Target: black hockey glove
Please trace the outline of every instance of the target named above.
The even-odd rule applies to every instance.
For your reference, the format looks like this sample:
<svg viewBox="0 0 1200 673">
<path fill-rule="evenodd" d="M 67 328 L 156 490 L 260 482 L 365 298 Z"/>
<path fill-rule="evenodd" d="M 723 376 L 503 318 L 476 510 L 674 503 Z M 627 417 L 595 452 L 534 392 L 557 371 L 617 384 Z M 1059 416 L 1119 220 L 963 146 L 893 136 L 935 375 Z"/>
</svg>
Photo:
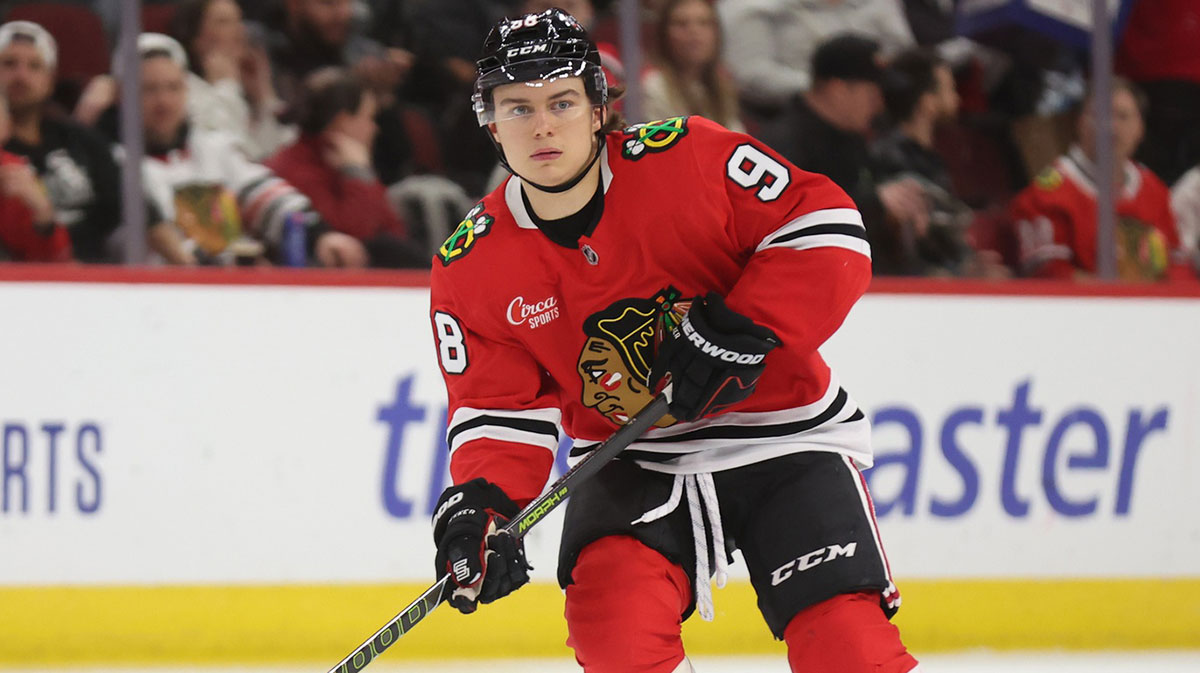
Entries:
<svg viewBox="0 0 1200 673">
<path fill-rule="evenodd" d="M 471 481 L 445 489 L 440 497 L 434 518 L 434 541 L 437 546 L 435 569 L 437 577 L 449 572 L 453 588 L 449 598 L 450 604 L 465 614 L 476 611 L 477 602 L 489 603 L 507 595 L 529 581 L 528 570 L 532 569 L 526 561 L 523 544 L 519 539 L 500 530 L 519 510 L 517 505 L 497 486 L 480 477 Z"/>
<path fill-rule="evenodd" d="M 764 356 L 781 343 L 771 330 L 728 308 L 720 295 L 711 291 L 706 297 L 696 299 L 681 323 L 664 339 L 656 356 L 649 381 L 650 387 L 656 387 L 665 374 L 670 373 L 672 386 L 670 414 L 680 420 L 691 421 L 720 411 L 749 397 L 765 367 Z"/>
</svg>

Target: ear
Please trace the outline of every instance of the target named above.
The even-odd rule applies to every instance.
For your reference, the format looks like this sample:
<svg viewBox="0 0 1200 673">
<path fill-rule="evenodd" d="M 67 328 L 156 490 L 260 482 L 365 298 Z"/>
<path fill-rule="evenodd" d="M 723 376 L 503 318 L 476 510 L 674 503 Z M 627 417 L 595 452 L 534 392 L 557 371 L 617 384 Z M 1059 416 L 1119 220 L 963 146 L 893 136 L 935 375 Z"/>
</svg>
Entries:
<svg viewBox="0 0 1200 673">
<path fill-rule="evenodd" d="M 608 110 L 607 106 L 601 106 L 597 107 L 592 107 L 593 113 L 592 129 L 593 133 L 600 131 L 607 119 L 608 114 Z"/>
</svg>

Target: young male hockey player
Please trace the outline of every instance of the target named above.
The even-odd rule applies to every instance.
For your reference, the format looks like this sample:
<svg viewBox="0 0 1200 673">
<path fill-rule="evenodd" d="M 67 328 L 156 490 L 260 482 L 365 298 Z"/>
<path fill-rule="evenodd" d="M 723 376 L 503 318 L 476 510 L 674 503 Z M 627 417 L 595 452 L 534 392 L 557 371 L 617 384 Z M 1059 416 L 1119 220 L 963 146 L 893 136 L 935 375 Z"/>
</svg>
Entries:
<svg viewBox="0 0 1200 673">
<path fill-rule="evenodd" d="M 905 673 L 917 667 L 888 619 L 899 606 L 859 468 L 872 463 L 868 423 L 817 353 L 867 286 L 871 265 L 860 216 L 850 198 L 823 176 L 802 172 L 756 141 L 698 117 L 660 120 L 618 131 L 595 46 L 573 18 L 557 9 L 498 23 L 484 44 L 474 99 L 475 110 L 514 176 L 470 211 L 433 261 L 431 318 L 452 412 L 448 432 L 453 485 L 442 494 L 434 521 L 437 574 L 453 574 L 452 604 L 464 613 L 506 595 L 529 580 L 521 542 L 495 531 L 543 489 L 562 430 L 573 438 L 576 458 L 592 449 L 672 382 L 671 413 L 579 489 L 569 499 L 557 574 L 565 592 L 569 642 L 585 672 L 659 673 L 692 670 L 681 645 L 681 622 L 695 610 L 711 619 L 711 567 L 721 582 L 729 550 L 741 548 L 766 621 L 774 636 L 786 641 L 792 671 Z"/>
</svg>

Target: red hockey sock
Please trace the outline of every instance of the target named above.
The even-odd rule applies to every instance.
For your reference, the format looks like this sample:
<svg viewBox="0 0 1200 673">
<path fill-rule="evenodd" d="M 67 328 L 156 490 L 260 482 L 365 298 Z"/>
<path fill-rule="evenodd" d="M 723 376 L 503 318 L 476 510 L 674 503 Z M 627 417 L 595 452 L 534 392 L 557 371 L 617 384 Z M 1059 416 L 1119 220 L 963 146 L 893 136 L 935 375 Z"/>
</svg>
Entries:
<svg viewBox="0 0 1200 673">
<path fill-rule="evenodd" d="M 565 612 L 569 633 L 567 644 L 574 649 L 576 658 L 586 673 L 671 673 L 684 657 L 681 635 L 681 616 L 692 598 L 688 576 L 683 569 L 631 537 L 609 536 L 591 543 L 583 549 L 573 570 L 573 583 L 567 587 Z"/>
<path fill-rule="evenodd" d="M 900 639 L 898 628 L 889 622 L 880 607 L 878 593 L 841 594 L 803 610 L 792 619 L 785 630 L 784 639 L 788 647 L 788 661 L 793 673 L 909 673 L 918 663 L 907 651 Z"/>
</svg>

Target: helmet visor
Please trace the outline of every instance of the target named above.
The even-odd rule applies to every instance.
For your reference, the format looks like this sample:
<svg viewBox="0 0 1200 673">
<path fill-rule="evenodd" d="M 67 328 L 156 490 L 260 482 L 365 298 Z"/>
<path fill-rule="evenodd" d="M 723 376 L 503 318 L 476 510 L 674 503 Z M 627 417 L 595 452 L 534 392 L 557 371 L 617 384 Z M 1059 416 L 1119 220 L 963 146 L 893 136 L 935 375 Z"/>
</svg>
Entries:
<svg viewBox="0 0 1200 673">
<path fill-rule="evenodd" d="M 605 104 L 607 96 L 607 85 L 602 69 L 593 63 L 583 60 L 539 59 L 499 67 L 477 78 L 472 102 L 480 127 L 492 123 L 533 119 L 544 110 L 554 119 L 565 122 L 577 117 L 594 106 Z M 555 96 L 546 101 L 546 95 L 536 92 L 549 84 L 568 78 L 581 78 L 583 82 L 583 100 L 578 96 Z M 504 96 L 502 100 L 497 100 L 494 91 L 497 87 L 522 83 L 529 87 L 528 95 Z"/>
</svg>

